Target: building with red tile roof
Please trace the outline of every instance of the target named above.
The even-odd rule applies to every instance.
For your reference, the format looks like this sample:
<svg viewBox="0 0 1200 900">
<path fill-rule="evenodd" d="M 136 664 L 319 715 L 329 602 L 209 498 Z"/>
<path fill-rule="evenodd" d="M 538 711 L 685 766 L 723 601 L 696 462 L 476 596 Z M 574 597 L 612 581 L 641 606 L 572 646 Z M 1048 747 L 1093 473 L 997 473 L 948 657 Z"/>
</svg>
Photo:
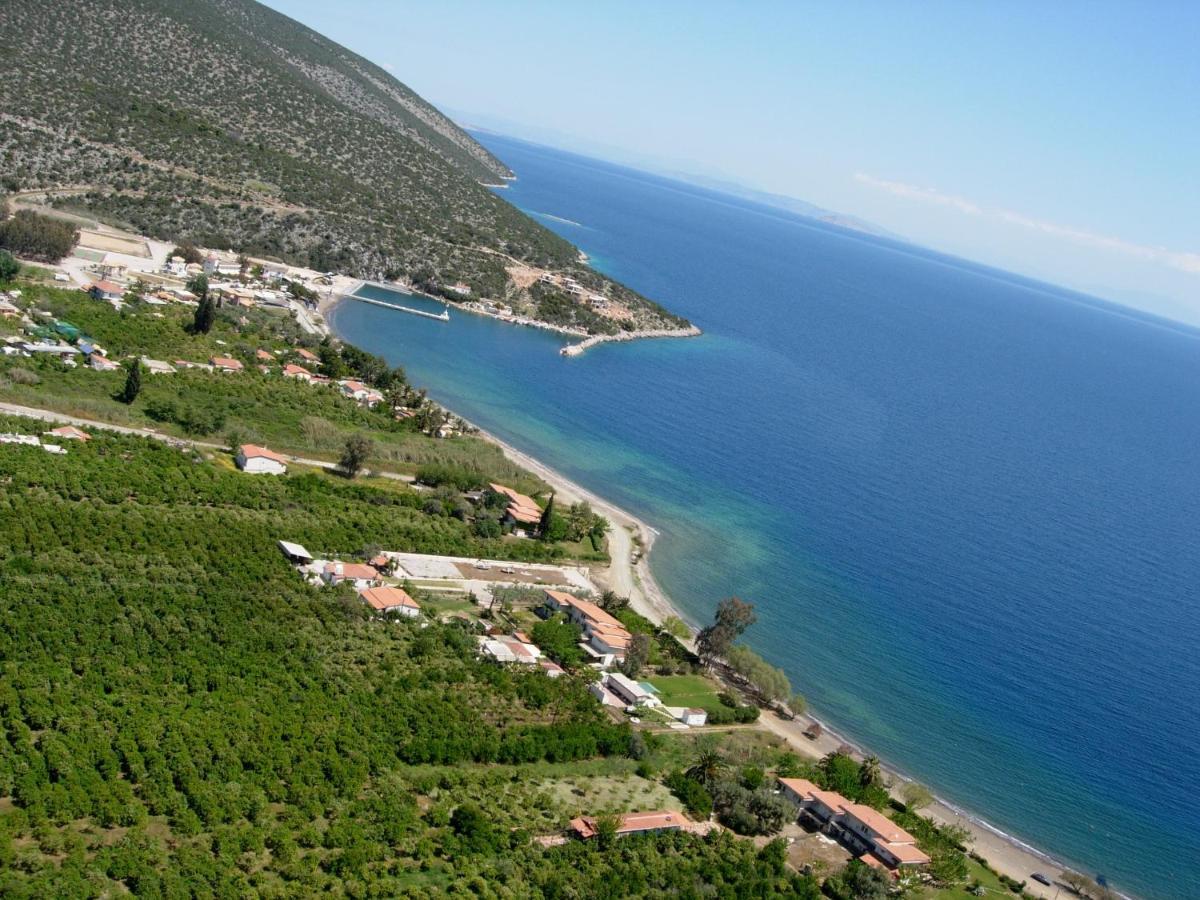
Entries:
<svg viewBox="0 0 1200 900">
<path fill-rule="evenodd" d="M 509 501 L 505 511 L 507 517 L 513 524 L 522 525 L 536 525 L 541 521 L 542 510 L 533 499 L 504 485 L 492 483 L 488 485 L 491 491 L 506 497 Z"/>
<path fill-rule="evenodd" d="M 87 433 L 76 427 L 71 425 L 68 425 L 53 429 L 46 433 L 62 439 L 78 440 L 87 442 L 91 440 L 91 436 Z"/>
<path fill-rule="evenodd" d="M 596 604 L 562 591 L 546 589 L 544 593 L 547 608 L 554 612 L 562 612 L 568 619 L 581 627 L 585 638 L 584 649 L 604 662 L 622 661 L 631 643 L 632 636 L 622 623 Z"/>
<path fill-rule="evenodd" d="M 258 474 L 285 474 L 287 470 L 287 459 L 280 454 L 261 446 L 249 444 L 243 444 L 239 449 L 235 460 L 238 468 L 243 471 Z"/>
<path fill-rule="evenodd" d="M 778 778 L 781 795 L 798 806 L 802 814 L 812 815 L 825 833 L 836 838 L 870 865 L 893 870 L 906 865 L 918 866 L 927 864 L 930 858 L 917 847 L 915 837 L 880 812 L 866 805 L 853 803 L 837 792 L 822 790 L 812 782 L 805 779 Z"/>
<path fill-rule="evenodd" d="M 692 824 L 690 819 L 681 812 L 670 810 L 628 813 L 618 816 L 617 836 L 622 836 L 684 830 Z M 587 840 L 598 834 L 597 818 L 589 816 L 582 816 L 571 821 L 570 828 L 578 838 Z"/>
<path fill-rule="evenodd" d="M 355 587 L 360 589 L 377 586 L 382 583 L 378 571 L 371 565 L 363 563 L 345 563 L 337 561 L 329 561 L 325 566 L 322 575 L 327 584 L 334 585 L 347 581 L 352 582 Z"/>
<path fill-rule="evenodd" d="M 214 366 L 217 370 L 228 372 L 241 372 L 244 368 L 242 363 L 235 359 L 224 357 L 211 357 L 210 364 Z"/>
<path fill-rule="evenodd" d="M 382 614 L 392 613 L 408 617 L 415 617 L 419 615 L 420 605 L 406 591 L 401 588 L 390 586 L 381 586 L 359 590 L 359 596 L 376 611 Z"/>
<path fill-rule="evenodd" d="M 313 377 L 312 373 L 303 367 L 298 365 L 289 363 L 284 366 L 281 373 L 286 377 L 296 378 L 302 380 L 311 382 Z"/>
</svg>

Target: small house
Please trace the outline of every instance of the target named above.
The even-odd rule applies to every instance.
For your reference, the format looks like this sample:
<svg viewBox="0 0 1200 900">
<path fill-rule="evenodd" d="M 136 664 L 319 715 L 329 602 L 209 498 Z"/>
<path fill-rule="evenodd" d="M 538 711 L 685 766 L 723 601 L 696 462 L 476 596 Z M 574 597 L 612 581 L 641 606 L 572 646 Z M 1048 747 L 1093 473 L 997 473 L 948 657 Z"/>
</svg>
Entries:
<svg viewBox="0 0 1200 900">
<path fill-rule="evenodd" d="M 211 357 L 210 363 L 216 371 L 231 373 L 241 372 L 244 368 L 243 364 L 238 360 L 226 357 Z"/>
<path fill-rule="evenodd" d="M 97 371 L 113 371 L 122 368 L 118 363 L 103 356 L 97 353 L 93 353 L 88 358 L 88 365 L 93 369 Z"/>
<path fill-rule="evenodd" d="M 285 557 L 290 562 L 295 565 L 304 566 L 312 563 L 313 558 L 306 548 L 296 543 L 283 540 L 279 540 L 278 546 Z"/>
<path fill-rule="evenodd" d="M 287 473 L 287 461 L 285 457 L 264 447 L 244 443 L 239 449 L 236 458 L 237 467 L 242 471 L 255 474 L 267 474 L 282 475 Z"/>
<path fill-rule="evenodd" d="M 692 824 L 690 819 L 681 812 L 669 810 L 627 813 L 618 817 L 616 836 L 621 837 L 636 834 L 647 834 L 686 830 Z M 597 819 L 589 816 L 583 816 L 576 819 L 571 820 L 570 827 L 575 836 L 583 841 L 598 835 Z"/>
<path fill-rule="evenodd" d="M 374 587 L 382 583 L 378 571 L 367 563 L 347 563 L 332 561 L 327 563 L 322 574 L 323 579 L 329 586 L 335 586 L 344 582 L 350 582 L 355 588 L 360 589 Z"/>
<path fill-rule="evenodd" d="M 286 377 L 298 379 L 307 382 L 311 383 L 313 376 L 311 372 L 303 367 L 298 365 L 289 363 L 283 367 L 282 374 Z"/>
<path fill-rule="evenodd" d="M 605 675 L 602 680 L 607 688 L 618 696 L 629 706 L 656 706 L 660 703 L 653 693 L 634 680 L 619 672 L 613 672 Z"/>
<path fill-rule="evenodd" d="M 123 286 L 115 282 L 103 279 L 92 284 L 89 290 L 89 292 L 93 298 L 106 301 L 121 301 L 124 296 L 125 290 Z"/>
<path fill-rule="evenodd" d="M 420 605 L 406 591 L 401 588 L 390 586 L 381 586 L 363 589 L 359 591 L 359 596 L 373 609 L 381 615 L 393 614 L 411 618 L 417 617 L 420 612 Z"/>
<path fill-rule="evenodd" d="M 86 442 L 91 440 L 91 435 L 72 425 L 68 425 L 53 429 L 45 433 L 60 439 L 75 440 Z"/>
<path fill-rule="evenodd" d="M 167 362 L 143 357 L 141 362 L 150 375 L 168 374 L 172 374 L 176 372 L 175 368 Z"/>
</svg>

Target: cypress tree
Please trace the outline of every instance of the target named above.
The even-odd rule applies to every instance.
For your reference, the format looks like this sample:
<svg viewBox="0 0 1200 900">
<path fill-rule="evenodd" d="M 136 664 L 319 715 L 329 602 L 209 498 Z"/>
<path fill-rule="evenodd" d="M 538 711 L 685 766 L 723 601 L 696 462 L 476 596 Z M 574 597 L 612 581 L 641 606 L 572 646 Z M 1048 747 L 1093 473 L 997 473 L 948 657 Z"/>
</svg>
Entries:
<svg viewBox="0 0 1200 900">
<path fill-rule="evenodd" d="M 129 367 L 126 382 L 123 390 L 120 396 L 120 400 L 126 404 L 132 404 L 136 399 L 140 392 L 141 386 L 141 366 L 139 360 L 133 359 Z"/>
<path fill-rule="evenodd" d="M 540 519 L 538 531 L 541 538 L 546 539 L 550 532 L 554 513 L 554 494 L 551 494 L 543 511 Z"/>
<path fill-rule="evenodd" d="M 212 299 L 208 296 L 207 290 L 202 294 L 194 315 L 193 332 L 197 334 L 207 334 L 211 329 L 215 315 L 215 311 Z"/>
</svg>

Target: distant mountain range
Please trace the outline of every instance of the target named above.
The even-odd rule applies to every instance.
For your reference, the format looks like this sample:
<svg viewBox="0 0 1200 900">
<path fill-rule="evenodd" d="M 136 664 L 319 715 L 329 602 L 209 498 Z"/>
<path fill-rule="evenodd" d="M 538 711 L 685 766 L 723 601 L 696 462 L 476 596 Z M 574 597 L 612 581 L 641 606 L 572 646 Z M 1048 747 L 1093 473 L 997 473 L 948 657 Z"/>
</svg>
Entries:
<svg viewBox="0 0 1200 900">
<path fill-rule="evenodd" d="M 785 195 L 757 190 L 729 180 L 683 172 L 670 172 L 670 177 L 708 189 L 841 227 L 889 239 L 906 242 L 906 238 L 861 218 L 829 210 L 803 200 Z"/>
</svg>

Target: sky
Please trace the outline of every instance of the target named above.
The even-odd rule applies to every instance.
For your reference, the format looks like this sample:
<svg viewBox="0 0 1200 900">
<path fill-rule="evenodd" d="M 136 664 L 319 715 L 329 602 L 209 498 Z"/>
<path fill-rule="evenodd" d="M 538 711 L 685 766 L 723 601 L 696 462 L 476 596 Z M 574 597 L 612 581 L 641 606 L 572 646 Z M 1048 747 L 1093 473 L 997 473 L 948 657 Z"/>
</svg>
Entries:
<svg viewBox="0 0 1200 900">
<path fill-rule="evenodd" d="M 459 122 L 650 170 L 720 178 L 860 217 L 921 244 L 1200 325 L 1200 3 L 1193 0 L 1142 2 L 854 2 L 607 2 L 601 3 L 366 0 L 268 0 L 268 4 L 382 66 Z"/>
</svg>

